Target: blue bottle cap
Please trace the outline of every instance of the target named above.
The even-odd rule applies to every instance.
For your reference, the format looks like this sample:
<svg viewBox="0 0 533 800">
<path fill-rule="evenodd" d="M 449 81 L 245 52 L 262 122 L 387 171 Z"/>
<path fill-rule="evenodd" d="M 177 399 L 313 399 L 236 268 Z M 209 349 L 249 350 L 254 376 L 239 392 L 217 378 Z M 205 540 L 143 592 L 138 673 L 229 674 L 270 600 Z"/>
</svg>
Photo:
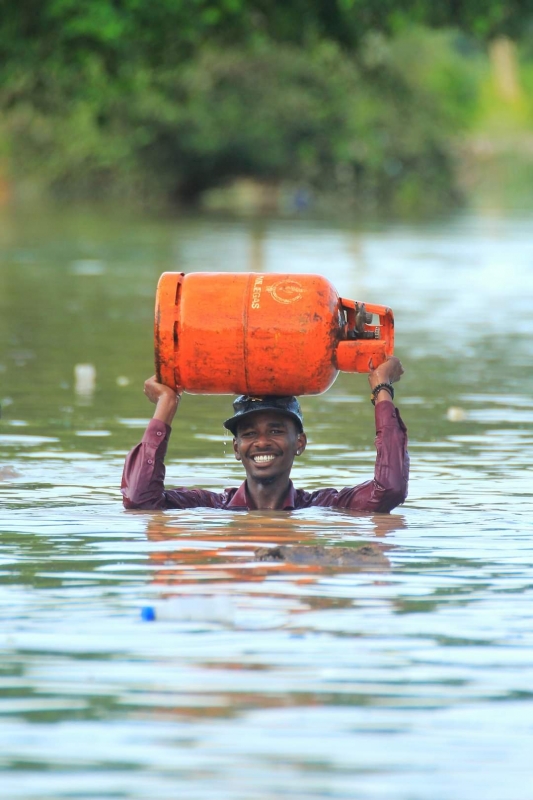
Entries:
<svg viewBox="0 0 533 800">
<path fill-rule="evenodd" d="M 156 615 L 154 607 L 150 606 L 144 606 L 141 610 L 141 619 L 145 621 L 153 621 L 156 619 Z"/>
</svg>

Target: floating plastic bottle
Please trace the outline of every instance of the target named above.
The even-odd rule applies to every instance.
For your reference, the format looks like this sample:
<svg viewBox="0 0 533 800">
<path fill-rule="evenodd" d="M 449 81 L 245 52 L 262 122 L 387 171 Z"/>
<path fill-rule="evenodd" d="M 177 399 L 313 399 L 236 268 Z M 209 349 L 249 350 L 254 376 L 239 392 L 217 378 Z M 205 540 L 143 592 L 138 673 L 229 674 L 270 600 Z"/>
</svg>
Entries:
<svg viewBox="0 0 533 800">
<path fill-rule="evenodd" d="M 141 620 L 148 623 L 166 622 L 219 624 L 248 630 L 269 629 L 279 627 L 287 623 L 287 615 L 264 605 L 260 598 L 255 598 L 255 602 L 247 602 L 243 604 L 236 599 L 226 595 L 191 595 L 168 597 L 154 602 L 141 608 L 140 615 Z"/>
</svg>

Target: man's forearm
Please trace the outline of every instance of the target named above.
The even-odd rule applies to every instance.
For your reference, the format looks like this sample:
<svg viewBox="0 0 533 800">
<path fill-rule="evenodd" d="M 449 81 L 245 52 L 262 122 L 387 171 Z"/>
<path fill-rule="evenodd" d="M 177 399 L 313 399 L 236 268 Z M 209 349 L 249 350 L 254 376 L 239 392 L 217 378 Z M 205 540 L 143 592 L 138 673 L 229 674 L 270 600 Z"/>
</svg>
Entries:
<svg viewBox="0 0 533 800">
<path fill-rule="evenodd" d="M 165 394 L 160 397 L 157 402 L 155 412 L 154 410 L 153 418 L 162 422 L 170 426 L 171 425 L 180 402 L 180 395 L 173 393 L 173 396 L 169 394 Z"/>
<path fill-rule="evenodd" d="M 149 424 L 141 442 L 126 457 L 122 479 L 121 489 L 125 509 L 154 509 L 166 507 L 164 484 L 165 471 L 164 462 L 170 430 L 164 421 L 153 419 Z"/>
<path fill-rule="evenodd" d="M 379 511 L 388 511 L 403 502 L 407 496 L 409 471 L 409 457 L 407 449 L 407 431 L 398 411 L 391 402 L 389 397 L 389 404 L 380 404 L 378 409 L 376 402 L 376 445 L 377 453 L 374 478 L 374 500 L 379 499 Z"/>
</svg>

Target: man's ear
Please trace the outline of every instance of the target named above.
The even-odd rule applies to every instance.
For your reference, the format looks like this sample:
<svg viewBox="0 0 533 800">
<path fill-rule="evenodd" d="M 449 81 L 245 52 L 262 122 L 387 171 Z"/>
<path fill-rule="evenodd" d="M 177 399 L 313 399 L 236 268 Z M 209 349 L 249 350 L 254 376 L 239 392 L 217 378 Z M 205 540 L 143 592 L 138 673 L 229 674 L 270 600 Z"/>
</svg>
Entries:
<svg viewBox="0 0 533 800">
<path fill-rule="evenodd" d="M 233 447 L 234 453 L 236 460 L 241 461 L 242 459 L 238 446 L 236 437 L 233 440 Z"/>
<path fill-rule="evenodd" d="M 306 448 L 307 438 L 305 432 L 303 432 L 298 434 L 297 439 L 297 444 L 296 455 L 300 457 Z"/>
</svg>

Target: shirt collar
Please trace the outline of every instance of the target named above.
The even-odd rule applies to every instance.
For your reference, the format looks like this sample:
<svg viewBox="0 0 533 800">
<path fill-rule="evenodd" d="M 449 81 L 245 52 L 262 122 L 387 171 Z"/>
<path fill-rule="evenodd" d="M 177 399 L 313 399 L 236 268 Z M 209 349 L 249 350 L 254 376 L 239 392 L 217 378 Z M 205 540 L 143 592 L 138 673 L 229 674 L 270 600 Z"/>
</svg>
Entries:
<svg viewBox="0 0 533 800">
<path fill-rule="evenodd" d="M 244 481 L 235 493 L 228 504 L 227 508 L 246 508 L 249 510 L 255 510 L 255 507 L 248 495 L 246 485 L 246 481 Z M 294 510 L 296 501 L 296 491 L 292 482 L 293 481 L 289 481 L 289 486 L 281 508 L 281 510 Z"/>
</svg>

